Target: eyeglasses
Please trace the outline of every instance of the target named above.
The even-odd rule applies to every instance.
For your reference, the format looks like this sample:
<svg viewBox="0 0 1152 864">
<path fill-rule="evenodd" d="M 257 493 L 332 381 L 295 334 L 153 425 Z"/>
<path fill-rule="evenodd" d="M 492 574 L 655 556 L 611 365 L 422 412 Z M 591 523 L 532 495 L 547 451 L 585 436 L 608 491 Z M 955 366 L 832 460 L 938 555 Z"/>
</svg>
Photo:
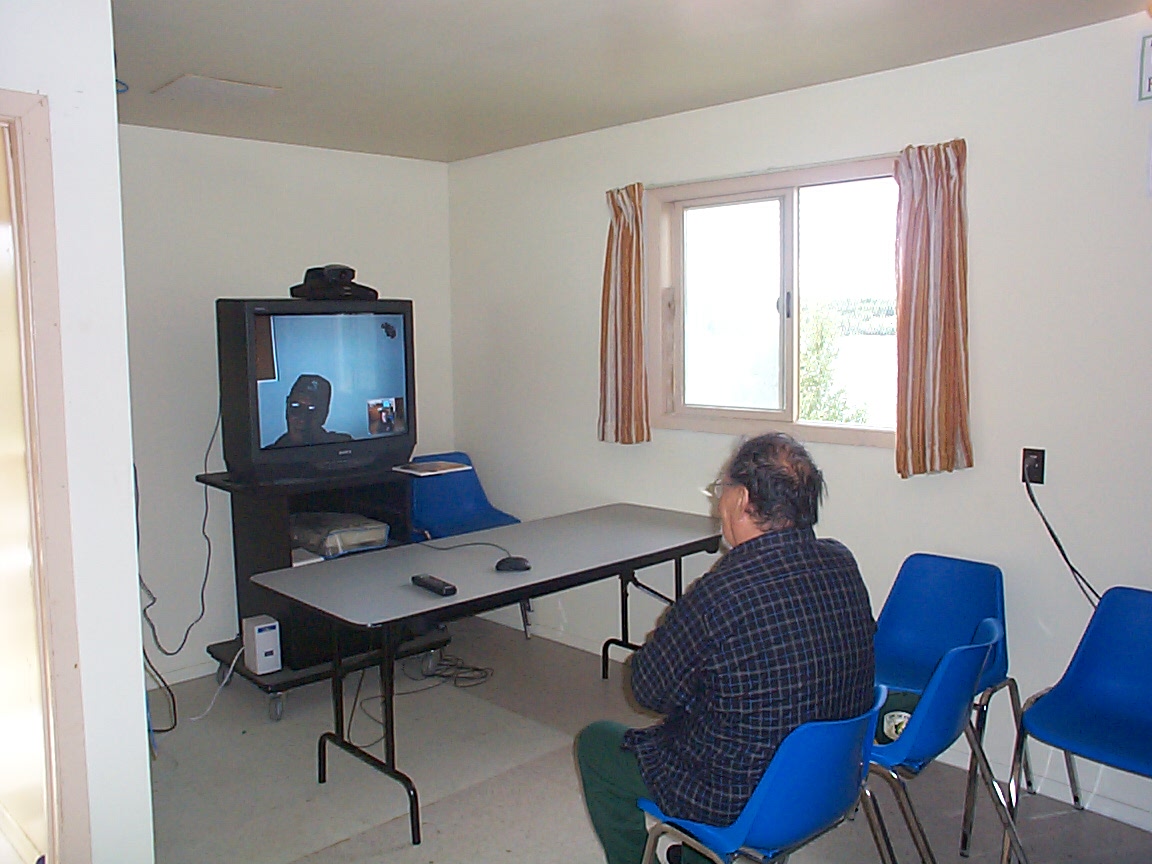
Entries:
<svg viewBox="0 0 1152 864">
<path fill-rule="evenodd" d="M 723 479 L 716 479 L 701 490 L 706 495 L 713 498 L 720 498 L 725 487 L 739 485 Z"/>
</svg>

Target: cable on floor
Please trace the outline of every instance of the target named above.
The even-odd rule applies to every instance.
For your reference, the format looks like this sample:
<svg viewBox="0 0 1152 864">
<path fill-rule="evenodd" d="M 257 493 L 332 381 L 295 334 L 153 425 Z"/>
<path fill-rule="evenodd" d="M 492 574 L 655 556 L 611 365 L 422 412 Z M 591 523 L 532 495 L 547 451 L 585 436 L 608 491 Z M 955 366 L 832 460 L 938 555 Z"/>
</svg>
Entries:
<svg viewBox="0 0 1152 864">
<path fill-rule="evenodd" d="M 163 689 L 167 696 L 170 707 L 171 722 L 167 727 L 150 729 L 155 734 L 162 734 L 175 730 L 178 721 L 176 696 L 168 683 L 149 658 L 145 648 L 143 654 L 144 663 L 149 673 Z"/>
<path fill-rule="evenodd" d="M 486 682 L 495 672 L 491 667 L 479 667 L 468 664 L 458 657 L 442 653 L 432 671 L 426 674 L 422 672 L 424 658 L 420 656 L 406 658 L 400 662 L 401 673 L 408 679 L 414 681 L 428 681 L 435 678 L 434 683 L 407 689 L 396 689 L 395 697 L 411 695 L 433 689 L 450 682 L 457 687 L 464 688 L 478 686 Z M 368 749 L 384 740 L 384 733 L 364 745 L 353 742 L 351 732 L 356 713 L 360 711 L 382 729 L 384 725 L 382 709 L 378 717 L 369 710 L 369 704 L 381 702 L 381 695 L 359 698 L 366 670 L 361 670 L 352 701 L 354 707 L 347 724 L 346 739 L 361 749 Z M 411 671 L 413 664 L 417 669 L 416 674 Z"/>
<path fill-rule="evenodd" d="M 226 672 L 222 677 L 216 688 L 208 705 L 202 713 L 189 718 L 190 721 L 197 721 L 207 716 L 212 709 L 215 703 L 217 698 L 224 688 L 229 683 L 235 667 L 244 650 L 242 646 L 237 651 L 230 664 Z"/>
</svg>

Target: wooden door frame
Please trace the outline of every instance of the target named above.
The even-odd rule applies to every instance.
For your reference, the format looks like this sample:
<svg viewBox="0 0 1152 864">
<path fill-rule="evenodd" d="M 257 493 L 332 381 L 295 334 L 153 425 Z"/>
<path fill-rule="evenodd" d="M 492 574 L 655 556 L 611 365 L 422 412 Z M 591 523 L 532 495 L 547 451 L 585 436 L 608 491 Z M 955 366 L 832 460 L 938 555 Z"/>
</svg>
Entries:
<svg viewBox="0 0 1152 864">
<path fill-rule="evenodd" d="M 90 864 L 92 855 L 86 743 L 83 708 L 67 465 L 59 292 L 48 97 L 0 89 L 0 120 L 10 127 L 18 303 L 24 372 L 25 416 L 28 445 L 29 489 L 32 500 L 33 569 L 41 643 L 41 661 L 47 771 L 48 861 Z"/>
</svg>

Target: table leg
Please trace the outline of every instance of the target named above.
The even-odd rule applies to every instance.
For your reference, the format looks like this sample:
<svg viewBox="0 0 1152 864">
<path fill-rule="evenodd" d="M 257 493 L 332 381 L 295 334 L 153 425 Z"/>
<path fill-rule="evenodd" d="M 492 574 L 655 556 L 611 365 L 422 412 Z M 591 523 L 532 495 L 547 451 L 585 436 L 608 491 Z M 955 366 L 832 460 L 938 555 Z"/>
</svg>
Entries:
<svg viewBox="0 0 1152 864">
<path fill-rule="evenodd" d="M 398 638 L 386 630 L 383 635 L 379 667 L 383 721 L 383 744 L 385 757 L 383 761 L 347 740 L 345 734 L 342 679 L 344 675 L 338 637 L 334 632 L 333 642 L 334 651 L 332 689 L 334 722 L 335 731 L 323 733 L 318 741 L 319 767 L 319 783 L 326 781 L 326 744 L 331 744 L 388 776 L 403 786 L 408 796 L 412 845 L 419 845 L 421 841 L 418 794 L 413 780 L 395 768 L 395 724 L 394 701 L 395 691 L 394 668 Z"/>
<path fill-rule="evenodd" d="M 641 646 L 631 643 L 629 633 L 629 619 L 628 588 L 630 584 L 636 581 L 635 570 L 627 570 L 619 573 L 620 587 L 621 638 L 610 638 L 603 643 L 601 655 L 602 665 L 602 679 L 608 679 L 609 648 L 613 645 L 635 651 Z"/>
</svg>

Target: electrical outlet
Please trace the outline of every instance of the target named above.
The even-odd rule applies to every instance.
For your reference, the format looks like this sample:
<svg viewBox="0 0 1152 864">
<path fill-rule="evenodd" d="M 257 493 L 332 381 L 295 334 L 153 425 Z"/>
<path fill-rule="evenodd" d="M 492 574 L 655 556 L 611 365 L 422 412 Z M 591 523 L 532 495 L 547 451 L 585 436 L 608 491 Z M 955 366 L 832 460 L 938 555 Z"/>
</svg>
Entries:
<svg viewBox="0 0 1152 864">
<path fill-rule="evenodd" d="M 1035 485 L 1044 484 L 1045 453 L 1044 449 L 1024 448 L 1022 459 L 1022 481 Z"/>
</svg>

